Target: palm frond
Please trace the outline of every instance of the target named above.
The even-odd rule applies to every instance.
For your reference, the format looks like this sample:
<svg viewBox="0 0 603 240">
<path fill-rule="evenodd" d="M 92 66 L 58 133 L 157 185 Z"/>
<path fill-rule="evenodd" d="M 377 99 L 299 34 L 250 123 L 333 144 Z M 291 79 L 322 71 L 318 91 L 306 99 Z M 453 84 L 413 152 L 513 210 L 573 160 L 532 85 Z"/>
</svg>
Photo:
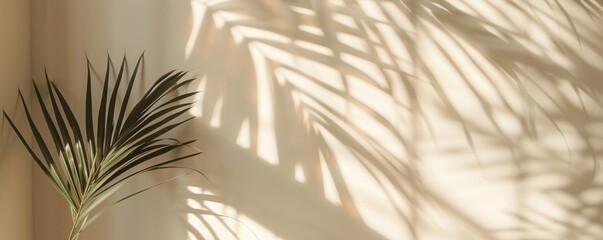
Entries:
<svg viewBox="0 0 603 240">
<path fill-rule="evenodd" d="M 85 107 L 85 124 L 81 125 L 72 107 L 57 85 L 46 76 L 46 86 L 48 90 L 49 99 L 44 99 L 37 85 L 33 83 L 36 96 L 44 120 L 41 124 L 36 122 L 21 93 L 19 95 L 28 122 L 28 127 L 18 127 L 4 111 L 4 116 L 34 160 L 68 204 L 71 212 L 74 225 L 70 234 L 69 240 L 78 239 L 80 233 L 103 213 L 116 204 L 176 178 L 157 183 L 112 202 L 107 200 L 118 190 L 134 178 L 143 174 L 159 170 L 189 169 L 191 173 L 198 173 L 204 176 L 200 171 L 171 165 L 202 153 L 196 150 L 186 155 L 163 160 L 151 161 L 174 151 L 190 145 L 196 140 L 182 141 L 162 136 L 193 118 L 180 119 L 193 104 L 190 100 L 197 92 L 189 92 L 169 98 L 168 97 L 184 87 L 195 79 L 185 79 L 186 72 L 178 71 L 171 71 L 161 76 L 135 105 L 128 111 L 129 100 L 145 54 L 138 59 L 132 75 L 128 77 L 126 72 L 127 60 L 123 58 L 114 83 L 109 83 L 113 70 L 111 57 L 107 58 L 102 94 L 98 106 L 96 123 L 93 118 L 92 73 L 92 65 L 87 60 L 87 80 Z M 124 81 L 128 81 L 126 90 L 123 100 L 119 101 L 120 87 Z M 35 141 L 29 143 L 24 136 L 25 131 L 31 131 Z M 49 138 L 42 135 L 45 130 L 49 131 Z"/>
</svg>

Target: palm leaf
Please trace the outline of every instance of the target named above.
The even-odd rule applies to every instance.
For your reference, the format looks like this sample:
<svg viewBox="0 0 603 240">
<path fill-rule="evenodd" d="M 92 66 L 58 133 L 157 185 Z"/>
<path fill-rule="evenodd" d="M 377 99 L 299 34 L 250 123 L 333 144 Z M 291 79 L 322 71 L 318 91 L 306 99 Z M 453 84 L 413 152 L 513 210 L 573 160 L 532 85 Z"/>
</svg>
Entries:
<svg viewBox="0 0 603 240">
<path fill-rule="evenodd" d="M 68 240 L 78 239 L 82 231 L 107 210 L 118 203 L 177 178 L 162 181 L 132 193 L 113 202 L 108 201 L 116 192 L 134 178 L 143 174 L 159 170 L 187 169 L 199 173 L 204 176 L 200 171 L 188 168 L 170 165 L 201 154 L 197 149 L 191 153 L 165 160 L 153 160 L 189 145 L 196 140 L 182 141 L 161 136 L 192 119 L 176 120 L 189 110 L 193 103 L 183 101 L 195 96 L 197 92 L 187 92 L 168 99 L 166 97 L 183 88 L 195 79 L 184 79 L 186 72 L 171 71 L 158 78 L 153 85 L 129 111 L 128 107 L 130 98 L 144 55 L 140 55 L 131 77 L 126 74 L 127 59 L 123 58 L 115 80 L 111 85 L 110 78 L 113 71 L 111 57 L 107 58 L 102 92 L 98 106 L 96 124 L 93 118 L 93 106 L 91 64 L 87 60 L 87 69 L 85 111 L 85 124 L 81 125 L 72 107 L 57 85 L 46 76 L 49 99 L 44 99 L 37 85 L 33 83 L 36 96 L 44 120 L 42 124 L 36 122 L 21 93 L 19 95 L 28 123 L 27 127 L 19 128 L 5 112 L 4 116 L 36 163 L 67 202 L 70 208 L 74 224 Z M 128 81 L 126 91 L 120 104 L 120 87 L 123 81 Z M 35 141 L 28 143 L 23 134 L 24 130 L 31 131 Z M 43 130 L 38 126 L 45 126 L 50 133 L 48 137 L 44 137 Z M 52 144 L 56 151 L 52 152 Z"/>
</svg>

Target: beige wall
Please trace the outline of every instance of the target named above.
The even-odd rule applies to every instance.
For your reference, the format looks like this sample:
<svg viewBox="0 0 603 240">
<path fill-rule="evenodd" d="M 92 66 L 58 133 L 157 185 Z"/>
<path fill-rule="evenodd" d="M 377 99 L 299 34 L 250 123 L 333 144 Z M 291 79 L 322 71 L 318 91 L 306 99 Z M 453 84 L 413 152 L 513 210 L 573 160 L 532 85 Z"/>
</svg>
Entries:
<svg viewBox="0 0 603 240">
<path fill-rule="evenodd" d="M 0 148 L 0 231 L 2 239 L 32 239 L 31 176 L 31 160 L 8 125 L 4 120 L 0 134 L 2 144 Z M 30 23 L 29 2 L 20 0 L 0 0 L 0 107 L 12 116 L 16 116 L 18 122 L 24 119 L 21 111 L 14 112 L 17 101 L 17 89 L 20 88 L 27 95 L 30 78 L 30 34 L 29 29 Z"/>
<path fill-rule="evenodd" d="M 561 239 L 596 239 L 603 234 L 601 176 L 598 172 L 603 112 L 597 96 L 603 89 L 600 80 L 603 70 L 601 7 L 580 1 L 445 1 L 441 0 L 376 1 L 185 0 L 181 1 L 143 0 L 120 1 L 32 0 L 33 30 L 33 77 L 41 77 L 44 64 L 72 100 L 82 99 L 85 54 L 102 70 L 107 51 L 117 60 L 125 51 L 131 59 L 146 50 L 144 86 L 161 73 L 174 68 L 189 70 L 201 80 L 190 88 L 203 91 L 196 108 L 190 113 L 199 117 L 178 135 L 200 139 L 198 146 L 206 153 L 199 162 L 188 163 L 206 172 L 213 183 L 194 177 L 181 179 L 116 207 L 84 233 L 83 239 L 254 239 L 249 229 L 261 239 Z M 69 227 L 67 210 L 40 174 L 34 174 L 35 239 L 64 239 Z M 140 179 L 128 188 L 136 190 L 153 180 L 167 178 L 168 173 Z M 207 209 L 242 221 L 200 214 Z"/>
</svg>

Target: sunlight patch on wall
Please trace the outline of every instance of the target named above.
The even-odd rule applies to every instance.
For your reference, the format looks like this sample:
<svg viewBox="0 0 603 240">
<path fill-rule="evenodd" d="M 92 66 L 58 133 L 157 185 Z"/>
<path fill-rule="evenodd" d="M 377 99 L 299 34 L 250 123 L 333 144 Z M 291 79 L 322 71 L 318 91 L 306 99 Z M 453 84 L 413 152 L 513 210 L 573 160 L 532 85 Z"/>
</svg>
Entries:
<svg viewBox="0 0 603 240">
<path fill-rule="evenodd" d="M 295 172 L 294 176 L 297 182 L 298 181 L 300 183 L 306 183 L 307 181 L 306 176 L 304 172 L 303 166 L 300 164 L 296 164 L 295 167 Z"/>
<path fill-rule="evenodd" d="M 319 156 L 320 164 L 321 174 L 324 180 L 323 183 L 325 198 L 335 205 L 342 206 L 342 203 L 340 198 L 340 194 L 339 194 L 335 185 L 333 176 L 332 176 L 323 154 L 319 152 Z"/>
<path fill-rule="evenodd" d="M 380 6 L 379 7 L 379 2 L 375 1 L 369 1 L 362 0 L 358 1 L 358 3 L 361 8 L 367 16 L 379 21 L 386 22 L 388 21 L 385 16 Z"/>
<path fill-rule="evenodd" d="M 201 187 L 191 186 L 187 186 L 187 189 L 190 193 L 198 195 L 201 194 L 203 194 L 203 189 Z"/>
<path fill-rule="evenodd" d="M 188 232 L 189 240 L 212 239 L 217 239 L 219 235 L 230 238 L 234 238 L 237 236 L 232 235 L 231 230 L 225 227 L 221 218 L 221 217 L 216 214 L 222 214 L 222 209 L 220 208 L 220 204 L 213 203 L 209 201 L 202 201 L 202 202 L 192 198 L 188 198 L 186 201 L 188 207 L 196 212 L 187 214 L 187 221 L 193 228 Z M 198 187 L 190 186 L 189 185 L 188 190 L 197 195 L 204 196 L 214 196 L 214 194 L 209 191 L 204 190 Z"/>
<path fill-rule="evenodd" d="M 388 194 L 399 194 L 395 192 L 386 193 L 387 190 L 380 187 L 374 187 L 380 185 L 365 166 L 357 158 L 350 150 L 348 146 L 341 142 L 326 129 L 322 128 L 320 131 L 327 142 L 334 155 L 336 162 L 332 163 L 337 165 L 342 176 L 343 183 L 338 183 L 347 186 L 355 186 L 349 189 L 351 198 L 363 219 L 368 219 L 366 224 L 384 236 L 398 236 L 402 239 L 407 239 L 403 236 L 409 237 L 407 229 L 401 228 L 400 223 L 404 221 L 396 213 L 399 206 L 394 206 L 392 202 L 388 200 Z"/>
<path fill-rule="evenodd" d="M 221 125 L 222 111 L 224 99 L 225 98 L 221 97 L 216 101 L 212 114 L 211 113 L 210 126 L 214 127 L 215 128 L 219 128 Z"/>
<path fill-rule="evenodd" d="M 240 234 L 238 239 L 261 239 L 280 240 L 284 240 L 283 238 L 279 237 L 269 229 L 255 221 L 247 215 L 241 214 L 238 216 L 241 222 L 245 224 L 245 227 L 239 227 Z"/>
<path fill-rule="evenodd" d="M 279 69 L 279 73 L 284 80 L 289 84 L 295 87 L 295 89 L 304 94 L 307 100 L 304 102 L 318 109 L 325 109 L 324 113 L 333 111 L 341 114 L 345 114 L 346 101 L 341 96 L 325 87 L 321 86 L 320 82 L 318 83 L 296 72 L 286 69 Z"/>
<path fill-rule="evenodd" d="M 305 80 L 297 79 L 295 80 L 296 84 L 302 88 L 303 88 L 309 92 L 317 91 L 321 91 L 320 88 L 328 89 L 332 88 L 331 92 L 345 91 L 345 85 L 340 71 L 326 64 L 303 57 L 295 57 L 294 65 L 290 66 L 296 70 L 296 71 L 280 69 L 277 70 L 288 73 L 288 77 L 294 74 Z M 325 96 L 321 93 L 322 98 L 328 98 L 327 102 L 333 101 L 331 94 Z M 309 85 L 302 87 L 300 86 L 305 84 Z M 345 106 L 342 104 L 338 104 L 338 106 Z M 337 98 L 341 99 L 341 95 Z"/>
<path fill-rule="evenodd" d="M 244 118 L 246 119 L 242 122 L 237 138 L 236 143 L 240 146 L 248 150 L 251 146 L 251 140 L 250 127 L 249 118 Z"/>
<path fill-rule="evenodd" d="M 246 15 L 233 12 L 223 11 L 218 11 L 213 14 L 214 22 L 215 22 L 217 27 L 219 28 L 223 28 L 228 23 L 232 21 L 238 21 L 243 20 L 248 18 Z"/>
<path fill-rule="evenodd" d="M 248 40 L 253 39 L 263 39 L 267 40 L 280 42 L 285 43 L 290 43 L 291 39 L 290 38 L 278 33 L 254 27 L 243 25 L 232 26 L 232 36 L 236 43 L 243 43 Z M 250 48 L 254 45 L 259 43 L 255 41 L 251 41 L 248 43 Z"/>
<path fill-rule="evenodd" d="M 380 3 L 382 6 L 382 8 L 390 19 L 391 25 L 404 30 L 409 31 L 414 31 L 415 27 L 412 19 L 417 17 L 413 11 L 416 9 L 408 9 L 408 7 L 403 8 L 403 9 L 396 6 L 396 2 L 391 2 L 385 1 Z M 399 40 L 399 37 L 394 38 Z M 391 48 L 394 49 L 396 48 Z"/>
<path fill-rule="evenodd" d="M 278 165 L 279 163 L 277 148 L 274 117 L 274 108 L 273 83 L 268 72 L 269 67 L 267 59 L 254 42 L 250 46 L 250 51 L 255 67 L 257 86 L 257 107 L 258 121 L 257 132 L 258 136 L 257 151 L 258 155 L 272 165 Z"/>
<path fill-rule="evenodd" d="M 362 51 L 366 53 L 367 51 L 368 53 L 368 46 L 365 40 L 361 37 L 346 33 L 340 32 L 335 35 L 340 43 L 348 46 L 356 50 Z"/>
<path fill-rule="evenodd" d="M 385 91 L 374 84 L 353 76 L 347 76 L 348 87 L 350 96 L 359 101 L 359 104 L 353 104 L 359 106 L 365 106 L 376 112 L 380 118 L 382 117 L 391 122 L 395 122 L 398 121 L 396 113 L 397 107 L 391 94 Z M 384 124 L 374 123 L 375 124 L 383 125 Z"/>
<path fill-rule="evenodd" d="M 318 53 L 325 56 L 334 56 L 333 50 L 322 45 L 320 45 L 306 41 L 300 40 L 296 40 L 295 39 L 294 44 L 299 47 L 306 50 Z"/>
<path fill-rule="evenodd" d="M 200 92 L 194 97 L 194 99 L 195 103 L 189 112 L 194 116 L 199 118 L 203 116 L 203 105 L 204 99 L 203 94 L 205 94 L 205 90 L 207 85 L 207 76 L 202 76 L 198 81 L 196 91 Z"/>
<path fill-rule="evenodd" d="M 208 190 L 193 186 L 188 186 L 187 189 L 192 193 L 202 198 L 215 200 L 199 200 L 191 198 L 187 198 L 187 207 L 198 212 L 185 214 L 187 222 L 192 228 L 187 232 L 188 240 L 215 239 L 233 240 L 238 239 L 265 239 L 280 240 L 277 236 L 265 227 L 243 214 L 240 214 L 233 208 L 216 200 L 219 196 Z"/>
<path fill-rule="evenodd" d="M 527 32 L 529 40 L 525 41 L 534 46 L 530 48 L 530 49 L 539 55 L 552 61 L 557 65 L 566 69 L 571 69 L 575 68 L 574 64 L 563 51 L 567 50 L 558 49 L 556 46 L 555 40 L 551 38 L 550 34 L 545 31 L 548 31 L 537 24 L 533 23 L 528 26 Z M 567 35 L 567 32 L 559 32 L 558 35 Z"/>
<path fill-rule="evenodd" d="M 386 80 L 379 66 L 374 63 L 360 57 L 350 54 L 344 53 L 341 54 L 341 58 L 345 63 L 349 64 L 357 69 L 363 73 L 367 75 L 367 77 L 363 77 L 362 80 L 372 82 L 383 88 L 387 88 L 389 84 Z M 354 75 L 349 75 L 352 76 Z"/>
<path fill-rule="evenodd" d="M 190 35 L 186 44 L 185 51 L 185 60 L 188 60 L 193 52 L 195 46 L 197 41 L 198 35 L 200 31 L 203 19 L 205 12 L 207 8 L 206 1 L 200 0 L 191 0 L 192 19 L 193 17 L 192 30 L 190 31 Z"/>
<path fill-rule="evenodd" d="M 295 12 L 304 15 L 313 16 L 317 15 L 316 14 L 313 9 L 303 7 L 295 6 L 289 6 L 290 9 Z"/>
<path fill-rule="evenodd" d="M 354 29 L 358 29 L 359 26 L 356 23 L 354 18 L 348 15 L 336 13 L 335 12 L 332 16 L 334 21 L 350 28 Z"/>
<path fill-rule="evenodd" d="M 319 28 L 314 26 L 308 25 L 301 25 L 297 28 L 299 28 L 299 30 L 315 35 L 320 36 L 324 36 L 324 32 Z"/>
</svg>

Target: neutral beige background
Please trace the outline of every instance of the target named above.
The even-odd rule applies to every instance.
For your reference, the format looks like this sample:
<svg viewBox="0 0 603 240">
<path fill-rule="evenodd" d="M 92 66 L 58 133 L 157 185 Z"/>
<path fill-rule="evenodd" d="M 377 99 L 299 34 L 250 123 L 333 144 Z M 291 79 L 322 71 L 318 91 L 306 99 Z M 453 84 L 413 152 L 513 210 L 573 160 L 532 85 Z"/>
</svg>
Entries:
<svg viewBox="0 0 603 240">
<path fill-rule="evenodd" d="M 203 91 L 192 114 L 199 117 L 176 135 L 201 139 L 197 146 L 207 153 L 200 159 L 187 163 L 206 172 L 213 183 L 195 177 L 185 178 L 147 193 L 117 207 L 84 232 L 82 239 L 254 239 L 252 232 L 260 239 L 598 239 L 603 236 L 601 175 L 598 170 L 602 141 L 601 107 L 595 97 L 603 90 L 600 80 L 603 70 L 601 7 L 592 1 L 378 0 L 285 1 L 281 0 L 140 0 L 120 1 L 32 0 L 32 76 L 40 79 L 44 65 L 72 101 L 82 99 L 86 54 L 100 70 L 107 52 L 117 60 L 126 52 L 130 60 L 146 51 L 144 87 L 160 74 L 173 68 L 188 70 L 201 81 L 190 88 Z M 34 239 L 64 239 L 69 228 L 68 211 L 38 171 L 34 173 Z M 140 179 L 129 187 L 131 191 L 171 175 L 167 173 Z M 200 215 L 206 209 L 238 219 L 242 224 L 229 218 Z"/>
<path fill-rule="evenodd" d="M 21 239 L 25 240 L 32 239 L 32 198 L 31 161 L 6 122 L 2 121 L 0 136 L 2 142 L 0 149 L 0 239 Z M 29 2 L 18 0 L 0 0 L 0 107 L 10 115 L 14 115 L 17 102 L 17 89 L 19 88 L 27 94 L 30 77 L 30 25 Z M 21 117 L 17 117 L 16 121 L 23 121 Z"/>
</svg>

